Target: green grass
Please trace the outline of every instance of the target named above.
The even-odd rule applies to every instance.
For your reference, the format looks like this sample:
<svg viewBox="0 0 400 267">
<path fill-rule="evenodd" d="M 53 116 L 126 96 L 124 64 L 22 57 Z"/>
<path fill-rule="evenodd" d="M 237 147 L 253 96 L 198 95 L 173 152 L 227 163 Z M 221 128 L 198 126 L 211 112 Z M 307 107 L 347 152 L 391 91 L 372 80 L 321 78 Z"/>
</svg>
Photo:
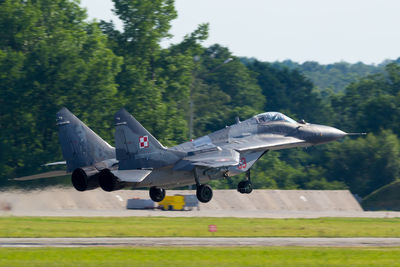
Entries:
<svg viewBox="0 0 400 267">
<path fill-rule="evenodd" d="M 0 248 L 0 265 L 9 267 L 18 266 L 44 266 L 48 267 L 55 266 L 147 266 L 153 267 L 162 266 L 275 266 L 400 266 L 400 248 L 313 248 L 291 247 L 254 247 L 220 248 L 191 247 L 180 248 L 122 248 Z"/>
<path fill-rule="evenodd" d="M 229 237 L 400 237 L 400 218 L 330 218 L 308 219 L 262 219 L 240 218 L 178 218 L 156 217 L 102 217 L 90 218 L 78 217 L 0 217 L 0 237 L 160 237 L 164 236 L 173 237 L 206 237 L 210 236 Z M 216 224 L 219 232 L 213 233 L 208 233 L 208 224 Z"/>
</svg>

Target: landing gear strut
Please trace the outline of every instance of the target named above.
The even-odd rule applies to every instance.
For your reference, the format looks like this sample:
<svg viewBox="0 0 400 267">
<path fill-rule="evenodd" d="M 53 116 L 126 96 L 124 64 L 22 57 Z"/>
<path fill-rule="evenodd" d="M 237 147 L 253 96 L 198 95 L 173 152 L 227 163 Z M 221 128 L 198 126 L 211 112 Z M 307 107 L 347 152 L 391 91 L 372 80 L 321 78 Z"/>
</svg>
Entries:
<svg viewBox="0 0 400 267">
<path fill-rule="evenodd" d="M 250 177 L 250 171 L 249 169 L 246 173 L 246 176 L 247 180 L 244 180 L 238 183 L 238 189 L 237 187 L 238 192 L 242 193 L 243 194 L 250 194 L 252 192 L 253 188 Z"/>
<path fill-rule="evenodd" d="M 149 193 L 151 199 L 155 202 L 159 202 L 163 200 L 166 194 L 164 189 L 153 186 L 153 187 L 150 188 Z"/>
<path fill-rule="evenodd" d="M 212 189 L 209 185 L 205 184 L 201 185 L 199 179 L 196 167 L 194 170 L 194 175 L 196 183 L 196 187 L 197 187 L 196 191 L 196 195 L 199 201 L 205 203 L 209 202 L 212 198 L 213 197 L 213 193 Z"/>
</svg>

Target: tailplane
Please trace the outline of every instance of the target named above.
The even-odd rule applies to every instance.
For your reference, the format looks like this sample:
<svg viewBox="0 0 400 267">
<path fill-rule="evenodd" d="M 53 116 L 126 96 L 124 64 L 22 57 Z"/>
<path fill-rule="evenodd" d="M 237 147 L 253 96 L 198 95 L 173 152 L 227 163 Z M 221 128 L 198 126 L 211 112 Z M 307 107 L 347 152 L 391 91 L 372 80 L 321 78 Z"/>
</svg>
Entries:
<svg viewBox="0 0 400 267">
<path fill-rule="evenodd" d="M 115 149 L 107 143 L 75 116 L 66 108 L 62 108 L 57 114 L 57 124 L 59 127 L 59 140 L 61 145 L 63 156 L 67 163 L 67 171 L 71 172 L 77 168 L 94 165 L 96 163 L 109 159 L 115 158 Z"/>
</svg>

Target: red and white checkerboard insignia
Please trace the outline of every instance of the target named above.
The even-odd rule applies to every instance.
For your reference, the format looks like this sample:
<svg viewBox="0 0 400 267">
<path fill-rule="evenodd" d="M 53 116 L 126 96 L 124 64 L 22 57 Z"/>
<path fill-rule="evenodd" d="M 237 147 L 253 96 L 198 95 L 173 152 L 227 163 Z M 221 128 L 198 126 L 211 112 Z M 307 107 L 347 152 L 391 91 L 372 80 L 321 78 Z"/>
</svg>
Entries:
<svg viewBox="0 0 400 267">
<path fill-rule="evenodd" d="M 239 169 L 246 169 L 247 165 L 246 158 L 244 157 L 242 158 L 241 158 L 239 163 L 237 167 Z"/>
<path fill-rule="evenodd" d="M 141 149 L 144 148 L 148 148 L 149 146 L 148 136 L 147 135 L 145 136 L 140 136 L 139 139 L 139 146 Z"/>
</svg>

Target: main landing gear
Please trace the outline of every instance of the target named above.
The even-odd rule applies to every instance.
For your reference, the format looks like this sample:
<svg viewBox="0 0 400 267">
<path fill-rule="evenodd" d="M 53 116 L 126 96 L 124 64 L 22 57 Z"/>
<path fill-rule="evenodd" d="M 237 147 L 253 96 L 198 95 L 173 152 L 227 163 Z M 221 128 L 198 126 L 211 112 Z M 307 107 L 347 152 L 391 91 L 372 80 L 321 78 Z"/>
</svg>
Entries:
<svg viewBox="0 0 400 267">
<path fill-rule="evenodd" d="M 151 199 L 155 202 L 159 202 L 163 200 L 166 194 L 165 189 L 159 188 L 154 186 L 150 188 L 149 193 Z"/>
<path fill-rule="evenodd" d="M 196 187 L 197 187 L 196 191 L 196 195 L 199 201 L 205 203 L 209 202 L 212 198 L 213 197 L 213 193 L 212 189 L 209 185 L 205 184 L 201 185 L 199 179 L 196 167 L 194 170 L 194 175 L 196 183 Z"/>
<path fill-rule="evenodd" d="M 247 170 L 246 175 L 247 180 L 244 180 L 238 183 L 238 186 L 237 191 L 243 194 L 250 194 L 252 192 L 253 188 L 250 177 L 250 170 Z"/>
</svg>

